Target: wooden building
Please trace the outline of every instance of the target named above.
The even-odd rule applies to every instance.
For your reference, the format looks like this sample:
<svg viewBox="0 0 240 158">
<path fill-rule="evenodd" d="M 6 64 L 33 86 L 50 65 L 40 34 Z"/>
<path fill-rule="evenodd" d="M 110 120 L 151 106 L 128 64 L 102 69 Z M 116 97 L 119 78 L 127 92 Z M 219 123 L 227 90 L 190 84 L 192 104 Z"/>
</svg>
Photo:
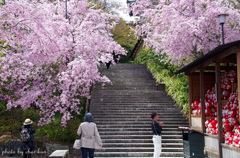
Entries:
<svg viewBox="0 0 240 158">
<path fill-rule="evenodd" d="M 203 56 L 190 63 L 176 72 L 175 74 L 184 73 L 188 76 L 189 82 L 189 125 L 191 129 L 204 133 L 205 133 L 205 150 L 210 157 L 231 158 L 235 158 L 240 157 L 240 148 L 233 147 L 229 145 L 224 144 L 223 130 L 222 121 L 222 108 L 227 102 L 227 100 L 221 100 L 221 73 L 231 70 L 235 70 L 237 73 L 237 83 L 232 84 L 232 91 L 236 91 L 237 89 L 239 95 L 240 90 L 240 82 L 240 41 L 236 41 L 228 44 L 221 45 L 217 47 Z M 206 91 L 214 86 L 217 100 L 217 111 L 218 131 L 218 135 L 206 134 L 205 121 L 212 117 L 205 116 L 205 106 L 201 106 L 201 115 L 192 115 L 192 107 L 191 105 L 194 100 L 201 100 L 201 105 L 205 105 L 205 97 Z M 237 99 L 240 101 L 240 94 Z M 238 118 L 239 122 L 240 120 L 239 116 Z M 240 114 L 240 108 L 239 111 Z"/>
</svg>

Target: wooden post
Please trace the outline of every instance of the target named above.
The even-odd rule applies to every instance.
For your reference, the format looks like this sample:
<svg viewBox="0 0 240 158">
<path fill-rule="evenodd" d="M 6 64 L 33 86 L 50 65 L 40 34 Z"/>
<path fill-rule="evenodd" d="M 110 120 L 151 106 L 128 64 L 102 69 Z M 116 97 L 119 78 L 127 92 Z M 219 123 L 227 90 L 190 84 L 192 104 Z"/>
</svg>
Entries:
<svg viewBox="0 0 240 158">
<path fill-rule="evenodd" d="M 236 54 L 237 58 L 237 77 L 238 91 L 238 100 L 240 100 L 240 52 L 239 52 Z M 239 103 L 239 108 L 240 106 L 240 101 Z M 239 109 L 239 114 L 240 112 L 240 107 Z M 239 120 L 240 122 L 240 117 L 238 118 Z"/>
<path fill-rule="evenodd" d="M 193 92 L 192 87 L 192 77 L 190 76 L 188 76 L 188 86 L 189 100 L 189 126 L 191 129 L 191 119 L 192 109 L 191 104 L 193 101 L 193 97 L 192 96 Z"/>
<path fill-rule="evenodd" d="M 204 89 L 205 91 L 204 82 L 204 70 L 202 67 L 200 70 L 200 91 L 201 107 L 201 119 L 202 123 L 201 121 L 202 129 L 202 133 L 205 133 L 206 132 L 205 121 L 206 121 L 205 114 L 205 94 Z"/>
<path fill-rule="evenodd" d="M 217 62 L 215 68 L 215 77 L 216 83 L 215 87 L 217 99 L 217 113 L 218 129 L 218 139 L 219 145 L 218 143 L 219 151 L 219 158 L 222 158 L 222 150 L 221 143 L 224 143 L 223 138 L 222 120 L 222 111 L 221 94 L 221 87 L 220 72 L 221 74 L 220 69 L 220 63 Z"/>
</svg>

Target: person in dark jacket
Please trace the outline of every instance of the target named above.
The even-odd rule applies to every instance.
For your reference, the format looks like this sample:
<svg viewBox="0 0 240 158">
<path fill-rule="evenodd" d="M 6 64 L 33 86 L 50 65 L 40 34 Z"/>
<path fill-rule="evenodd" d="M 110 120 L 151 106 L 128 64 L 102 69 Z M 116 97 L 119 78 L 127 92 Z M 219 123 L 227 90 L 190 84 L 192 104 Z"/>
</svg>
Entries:
<svg viewBox="0 0 240 158">
<path fill-rule="evenodd" d="M 109 69 L 112 62 L 110 61 L 107 63 L 106 64 L 107 69 Z"/>
<path fill-rule="evenodd" d="M 22 139 L 22 143 L 23 157 L 26 158 L 31 158 L 31 151 L 34 151 L 35 147 L 34 137 L 33 134 L 35 133 L 35 129 L 32 126 L 33 121 L 29 119 L 26 119 L 24 123 L 22 124 L 24 125 L 22 129 L 22 131 L 25 127 L 26 128 L 30 136 L 30 139 L 27 141 L 23 141 Z"/>
<path fill-rule="evenodd" d="M 162 137 L 161 134 L 162 130 L 163 122 L 157 123 L 159 122 L 157 122 L 159 118 L 156 112 L 153 112 L 151 115 L 152 120 L 151 124 L 151 128 L 153 133 L 153 137 L 154 149 L 154 154 L 153 158 L 159 158 L 159 157 L 161 153 L 162 143 L 161 145 L 162 141 Z"/>
</svg>

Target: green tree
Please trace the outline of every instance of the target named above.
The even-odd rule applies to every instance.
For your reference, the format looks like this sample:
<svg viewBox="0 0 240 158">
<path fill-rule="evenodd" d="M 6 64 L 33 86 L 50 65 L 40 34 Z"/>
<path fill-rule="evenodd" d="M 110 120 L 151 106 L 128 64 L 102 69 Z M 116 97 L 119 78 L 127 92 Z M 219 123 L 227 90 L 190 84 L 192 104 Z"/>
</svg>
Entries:
<svg viewBox="0 0 240 158">
<path fill-rule="evenodd" d="M 132 48 L 136 44 L 137 40 L 137 39 L 134 33 L 135 33 L 134 28 L 135 27 L 131 25 L 127 25 L 123 20 L 123 18 L 122 20 L 121 18 L 119 22 L 111 32 L 113 35 L 114 40 L 120 44 L 127 52 L 130 52 Z"/>
</svg>

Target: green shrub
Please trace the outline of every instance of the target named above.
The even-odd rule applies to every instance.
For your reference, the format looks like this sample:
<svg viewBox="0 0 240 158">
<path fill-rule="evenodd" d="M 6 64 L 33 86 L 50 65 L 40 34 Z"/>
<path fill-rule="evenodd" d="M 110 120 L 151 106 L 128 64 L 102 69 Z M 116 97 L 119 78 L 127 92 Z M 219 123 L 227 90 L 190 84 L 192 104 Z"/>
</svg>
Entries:
<svg viewBox="0 0 240 158">
<path fill-rule="evenodd" d="M 149 50 L 143 50 L 140 52 L 135 60 L 135 63 L 142 64 L 146 64 L 148 68 L 151 72 L 157 83 L 161 83 L 165 84 L 166 90 L 169 96 L 170 95 L 176 102 L 176 104 L 182 108 L 182 112 L 186 115 L 188 115 L 189 110 L 188 101 L 188 77 L 182 74 L 176 75 L 172 74 L 180 68 L 176 66 L 169 63 L 172 63 L 170 62 L 169 62 L 168 58 L 165 54 L 161 54 L 157 55 L 153 53 L 152 49 L 147 49 Z"/>
<path fill-rule="evenodd" d="M 20 138 L 20 132 L 24 122 L 26 118 L 29 118 L 33 121 L 33 125 L 36 130 L 35 137 L 36 142 L 41 143 L 42 143 L 42 137 L 46 137 L 51 140 L 55 141 L 68 142 L 74 142 L 74 140 L 78 137 L 76 133 L 80 123 L 83 122 L 83 117 L 85 112 L 85 108 L 81 111 L 81 115 L 74 115 L 72 119 L 68 121 L 67 127 L 66 128 L 62 127 L 61 120 L 61 116 L 63 115 L 57 114 L 56 115 L 55 120 L 41 127 L 37 125 L 40 118 L 39 114 L 39 110 L 34 108 L 30 108 L 25 110 L 23 110 L 19 108 L 14 108 L 9 111 L 6 111 L 6 102 L 5 104 L 2 100 L 0 103 L 0 136 L 4 133 L 8 133 L 10 132 L 14 137 L 19 138 Z M 81 102 L 82 102 L 81 107 L 85 107 L 85 103 L 86 99 L 85 99 L 80 98 Z"/>
<path fill-rule="evenodd" d="M 77 137 L 78 139 L 77 130 L 81 122 L 83 122 L 84 111 L 82 111 L 82 113 L 80 116 L 76 115 L 70 120 L 68 122 L 66 128 L 63 127 L 61 123 L 61 116 L 60 114 L 56 115 L 55 120 L 50 122 L 49 124 L 45 124 L 44 126 L 40 127 L 37 128 L 36 133 L 37 137 L 46 136 L 52 140 L 56 141 L 65 142 L 74 142 L 74 141 Z"/>
</svg>

